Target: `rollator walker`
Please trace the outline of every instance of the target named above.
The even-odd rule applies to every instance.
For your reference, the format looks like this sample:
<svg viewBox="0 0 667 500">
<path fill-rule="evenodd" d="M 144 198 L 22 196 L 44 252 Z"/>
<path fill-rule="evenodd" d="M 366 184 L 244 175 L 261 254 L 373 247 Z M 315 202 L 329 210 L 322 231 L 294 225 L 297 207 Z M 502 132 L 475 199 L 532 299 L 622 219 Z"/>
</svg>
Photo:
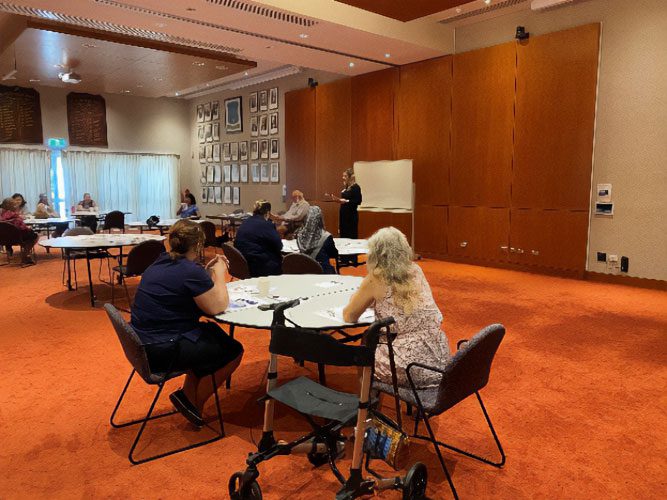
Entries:
<svg viewBox="0 0 667 500">
<path fill-rule="evenodd" d="M 405 476 L 383 477 L 368 467 L 371 459 L 369 452 L 364 454 L 364 440 L 372 415 L 380 413 L 371 405 L 370 396 L 375 360 L 375 350 L 383 328 L 390 344 L 389 326 L 394 323 L 393 317 L 374 322 L 361 336 L 363 344 L 358 346 L 347 345 L 329 335 L 312 330 L 285 326 L 284 310 L 299 304 L 299 299 L 263 307 L 274 310 L 269 350 L 270 360 L 267 378 L 267 394 L 259 400 L 265 403 L 263 433 L 256 452 L 247 457 L 245 471 L 233 473 L 229 481 L 229 493 L 232 500 L 257 500 L 263 497 L 257 480 L 259 464 L 276 456 L 296 454 L 306 454 L 309 461 L 316 467 L 327 463 L 342 486 L 335 496 L 336 500 L 348 500 L 390 489 L 402 490 L 404 500 L 426 499 L 427 469 L 422 463 L 416 462 Z M 278 386 L 278 355 L 325 365 L 356 367 L 363 368 L 359 395 L 332 390 L 304 376 Z M 274 438 L 273 425 L 275 400 L 296 410 L 309 422 L 313 431 L 289 443 L 279 442 Z M 345 478 L 336 465 L 336 460 L 345 451 L 346 439 L 341 432 L 343 428 L 354 426 L 353 454 L 349 477 Z M 365 470 L 371 475 L 362 477 L 362 464 L 365 455 Z M 315 416 L 325 420 L 323 424 L 316 422 Z"/>
</svg>

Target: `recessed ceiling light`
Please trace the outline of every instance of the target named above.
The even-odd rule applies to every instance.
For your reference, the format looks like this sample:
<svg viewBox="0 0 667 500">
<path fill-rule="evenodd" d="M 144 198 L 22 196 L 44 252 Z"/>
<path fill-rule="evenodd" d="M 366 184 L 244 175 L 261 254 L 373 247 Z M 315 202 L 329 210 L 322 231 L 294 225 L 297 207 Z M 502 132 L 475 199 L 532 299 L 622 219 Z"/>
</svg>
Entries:
<svg viewBox="0 0 667 500">
<path fill-rule="evenodd" d="M 455 9 L 457 14 L 460 13 L 461 13 L 462 9 L 459 7 L 458 7 Z"/>
<path fill-rule="evenodd" d="M 136 87 L 139 88 L 143 88 L 143 85 L 141 84 L 137 84 Z"/>
<path fill-rule="evenodd" d="M 163 28 L 166 27 L 166 23 L 158 22 L 160 23 L 155 23 L 155 26 L 159 28 Z"/>
<path fill-rule="evenodd" d="M 224 65 L 216 65 L 215 68 L 219 70 L 227 70 L 228 68 Z"/>
<path fill-rule="evenodd" d="M 181 94 L 179 92 L 175 92 L 175 96 L 179 96 Z"/>
<path fill-rule="evenodd" d="M 82 46 L 86 48 L 98 48 L 98 46 L 90 43 L 83 43 Z"/>
<path fill-rule="evenodd" d="M 154 80 L 157 81 L 162 81 L 165 79 L 162 77 L 154 77 Z"/>
<path fill-rule="evenodd" d="M 391 56 L 391 54 L 389 53 L 385 53 L 384 56 L 386 58 L 390 58 Z"/>
<path fill-rule="evenodd" d="M 205 65 L 205 62 L 198 61 L 194 61 L 192 64 L 195 66 L 197 66 L 201 67 Z"/>
<path fill-rule="evenodd" d="M 488 5 L 491 3 L 491 0 L 484 0 L 484 2 L 487 6 Z"/>
<path fill-rule="evenodd" d="M 131 93 L 131 90 L 127 89 L 121 91 L 124 93 Z"/>
<path fill-rule="evenodd" d="M 303 39 L 305 39 L 309 37 L 309 35 L 305 33 L 301 33 L 300 35 L 299 33 L 299 37 Z"/>
<path fill-rule="evenodd" d="M 207 88 L 208 87 L 211 85 L 208 83 L 205 84 Z"/>
<path fill-rule="evenodd" d="M 30 79 L 29 81 L 33 83 L 42 81 L 39 79 Z"/>
<path fill-rule="evenodd" d="M 349 65 L 350 68 L 352 68 L 356 65 L 355 64 L 354 62 L 350 62 Z"/>
<path fill-rule="evenodd" d="M 248 76 L 249 75 L 248 71 L 245 71 L 244 74 L 244 76 Z"/>
</svg>

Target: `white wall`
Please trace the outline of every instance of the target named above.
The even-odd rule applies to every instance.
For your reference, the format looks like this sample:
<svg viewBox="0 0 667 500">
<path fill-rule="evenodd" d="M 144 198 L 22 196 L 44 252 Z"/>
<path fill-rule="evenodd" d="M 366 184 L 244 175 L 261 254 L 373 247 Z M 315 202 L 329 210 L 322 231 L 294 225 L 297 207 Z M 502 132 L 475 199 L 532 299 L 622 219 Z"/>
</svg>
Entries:
<svg viewBox="0 0 667 500">
<path fill-rule="evenodd" d="M 629 257 L 629 276 L 667 280 L 667 150 L 667 0 L 591 0 L 544 12 L 521 11 L 456 29 L 456 53 L 506 42 L 512 39 L 517 25 L 522 25 L 533 34 L 547 33 L 593 22 L 602 22 L 600 69 L 593 168 L 593 188 L 598 183 L 612 183 L 613 217 L 592 216 L 590 226 L 588 271 L 618 274 L 618 270 L 596 261 L 597 251 Z"/>
</svg>

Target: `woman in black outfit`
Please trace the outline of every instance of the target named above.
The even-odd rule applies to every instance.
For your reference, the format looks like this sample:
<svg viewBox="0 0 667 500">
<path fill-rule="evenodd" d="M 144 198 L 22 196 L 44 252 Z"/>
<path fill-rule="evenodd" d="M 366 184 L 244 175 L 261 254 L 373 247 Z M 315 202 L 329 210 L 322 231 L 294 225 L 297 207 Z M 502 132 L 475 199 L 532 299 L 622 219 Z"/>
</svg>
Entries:
<svg viewBox="0 0 667 500">
<path fill-rule="evenodd" d="M 341 238 L 345 238 L 358 239 L 358 213 L 357 209 L 362 201 L 362 195 L 361 190 L 355 179 L 353 168 L 348 168 L 343 173 L 343 187 L 340 198 L 330 194 L 332 200 L 340 203 L 339 216 L 339 234 Z M 341 257 L 341 261 L 344 261 L 350 264 L 356 265 L 357 261 L 356 255 L 352 257 Z"/>
</svg>

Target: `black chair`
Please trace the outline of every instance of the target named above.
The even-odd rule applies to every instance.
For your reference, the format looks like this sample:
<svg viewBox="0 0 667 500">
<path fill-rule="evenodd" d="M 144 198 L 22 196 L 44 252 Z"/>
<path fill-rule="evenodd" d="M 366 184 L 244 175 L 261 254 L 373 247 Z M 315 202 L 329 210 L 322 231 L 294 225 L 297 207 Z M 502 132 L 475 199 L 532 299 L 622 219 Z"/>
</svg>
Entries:
<svg viewBox="0 0 667 500">
<path fill-rule="evenodd" d="M 302 328 L 290 328 L 285 325 L 284 310 L 300 303 L 298 299 L 266 307 L 274 310 L 269 349 L 270 357 L 267 379 L 267 392 L 264 398 L 264 414 L 263 433 L 256 452 L 247 457 L 245 470 L 234 473 L 229 479 L 229 493 L 232 500 L 261 499 L 261 490 L 257 480 L 259 476 L 258 465 L 276 456 L 304 454 L 315 467 L 328 464 L 341 486 L 335 499 L 346 500 L 369 495 L 385 489 L 403 490 L 403 499 L 425 499 L 427 476 L 426 467 L 419 463 L 414 464 L 406 476 L 384 478 L 369 468 L 370 456 L 364 457 L 364 440 L 370 417 L 379 413 L 371 404 L 370 391 L 376 348 L 380 334 L 394 322 L 393 318 L 386 318 L 371 325 L 363 335 L 363 345 L 355 346 L 342 344 L 329 335 Z M 343 367 L 359 367 L 362 372 L 359 393 L 348 393 L 329 389 L 306 377 L 300 377 L 278 385 L 278 370 L 279 356 L 302 359 L 313 362 Z M 290 442 L 276 440 L 273 429 L 275 402 L 291 407 L 307 420 L 313 431 Z M 354 438 L 352 462 L 349 477 L 344 477 L 335 462 L 345 449 L 346 441 L 341 432 L 346 427 L 354 426 Z M 362 477 L 362 463 L 372 476 Z"/>
<path fill-rule="evenodd" d="M 241 280 L 251 278 L 247 260 L 245 258 L 241 252 L 229 243 L 226 243 L 221 246 L 225 256 L 229 262 L 229 272 L 232 277 Z"/>
<path fill-rule="evenodd" d="M 71 281 L 71 269 L 73 266 L 74 275 L 75 289 L 78 289 L 78 279 L 76 265 L 77 260 L 85 260 L 87 256 L 85 250 L 77 250 L 63 249 L 62 254 L 63 262 L 62 281 L 65 282 L 65 273 L 67 269 L 68 277 L 67 284 L 69 289 L 72 290 Z M 88 258 L 100 261 L 100 266 L 98 274 L 98 279 L 101 275 L 102 260 L 107 258 L 107 265 L 111 280 L 111 270 L 109 260 L 112 256 L 107 250 L 88 250 Z M 66 230 L 63 234 L 63 237 L 70 236 L 86 236 L 96 234 L 88 227 L 75 227 Z"/>
<path fill-rule="evenodd" d="M 7 264 L 1 264 L 2 266 L 11 264 L 12 247 L 17 246 L 21 247 L 23 242 L 23 235 L 21 230 L 9 222 L 0 222 L 0 247 L 6 248 L 7 258 Z M 34 259 L 35 251 L 34 253 L 34 246 L 31 252 Z"/>
<path fill-rule="evenodd" d="M 202 258 L 204 255 L 203 253 L 206 248 L 211 247 L 215 249 L 223 247 L 221 243 L 218 243 L 215 224 L 209 221 L 203 221 L 199 223 L 205 235 L 204 246 L 202 252 Z"/>
<path fill-rule="evenodd" d="M 152 240 L 147 240 L 132 248 L 127 256 L 125 265 L 120 265 L 112 268 L 112 272 L 119 275 L 119 282 L 123 284 L 125 291 L 129 308 L 132 304 L 126 282 L 126 278 L 141 276 L 147 268 L 157 260 L 157 259 L 165 250 L 164 244 L 160 241 Z M 113 276 L 112 277 L 112 304 L 114 304 L 115 296 L 115 286 Z"/>
<path fill-rule="evenodd" d="M 490 465 L 500 468 L 505 464 L 506 456 L 478 391 L 487 386 L 492 362 L 496 352 L 505 334 L 505 328 L 500 324 L 493 324 L 481 330 L 470 340 L 460 340 L 457 346 L 458 351 L 443 369 L 429 366 L 418 362 L 412 362 L 407 366 L 406 371 L 410 389 L 398 387 L 399 399 L 417 407 L 413 437 L 432 443 L 442 468 L 455 498 L 459 498 L 439 447 L 443 447 Z M 473 394 L 476 396 L 501 456 L 501 460 L 496 462 L 437 440 L 428 418 L 441 414 Z M 432 371 L 442 374 L 441 383 L 434 388 L 418 389 L 413 378 L 418 370 Z M 374 388 L 393 396 L 394 392 L 391 385 L 375 381 Z M 423 420 L 428 432 L 428 436 L 418 434 L 419 425 Z"/>
<path fill-rule="evenodd" d="M 110 419 L 111 425 L 115 428 L 121 428 L 141 423 L 141 425 L 128 455 L 128 459 L 132 464 L 137 465 L 205 445 L 217 441 L 225 436 L 224 427 L 215 377 L 211 374 L 219 425 L 219 431 L 207 426 L 216 432 L 216 437 L 166 452 L 140 459 L 134 458 L 134 452 L 146 427 L 148 421 L 175 414 L 176 410 L 164 413 L 153 415 L 154 409 L 165 384 L 169 380 L 184 374 L 184 372 L 171 371 L 163 373 L 156 373 L 151 371 L 146 352 L 145 346 L 131 326 L 125 321 L 117 309 L 112 304 L 105 304 L 104 306 L 117 335 L 127 359 L 133 367 L 131 374 L 115 406 Z M 117 424 L 114 419 L 135 373 L 139 374 L 146 384 L 157 386 L 157 392 L 150 406 L 146 417 Z"/>
<path fill-rule="evenodd" d="M 307 255 L 298 253 L 292 253 L 287 255 L 283 258 L 282 269 L 283 274 L 323 274 L 322 266 L 314 259 Z"/>
<path fill-rule="evenodd" d="M 105 216 L 104 223 L 102 230 L 111 232 L 112 229 L 120 229 L 125 234 L 125 214 L 121 211 L 115 210 L 110 212 Z"/>
</svg>

